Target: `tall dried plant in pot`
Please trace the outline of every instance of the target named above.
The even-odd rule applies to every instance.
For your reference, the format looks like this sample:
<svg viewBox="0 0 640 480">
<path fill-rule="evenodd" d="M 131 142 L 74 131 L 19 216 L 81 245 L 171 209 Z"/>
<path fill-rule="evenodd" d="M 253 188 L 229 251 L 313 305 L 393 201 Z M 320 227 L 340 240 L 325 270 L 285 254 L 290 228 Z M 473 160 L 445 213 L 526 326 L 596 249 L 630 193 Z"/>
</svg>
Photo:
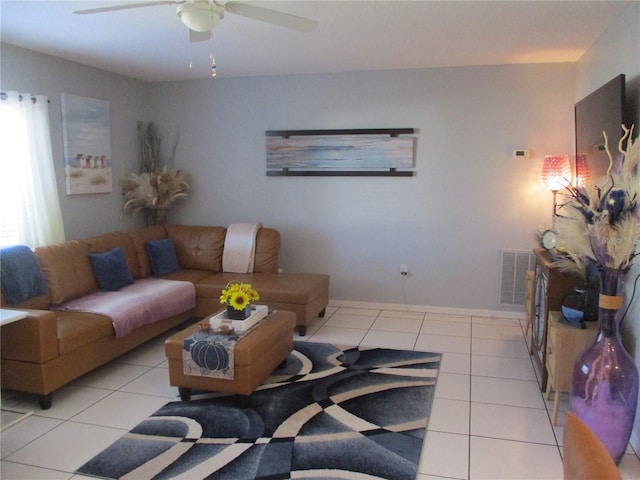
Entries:
<svg viewBox="0 0 640 480">
<path fill-rule="evenodd" d="M 166 223 L 166 211 L 176 200 L 187 198 L 191 182 L 191 176 L 186 172 L 179 170 L 173 170 L 166 165 L 161 165 L 160 154 L 161 142 L 156 125 L 152 122 L 138 122 L 137 128 L 139 144 L 140 160 L 140 173 L 129 173 L 121 181 L 123 194 L 125 198 L 123 210 L 124 214 L 135 215 L 140 211 L 144 213 L 146 225 L 162 224 Z M 173 150 L 174 156 L 177 142 Z"/>
<path fill-rule="evenodd" d="M 160 157 L 161 141 L 156 124 L 152 122 L 137 121 L 137 131 L 139 147 L 140 165 L 140 169 L 139 173 L 151 173 L 157 171 L 160 166 Z"/>
</svg>

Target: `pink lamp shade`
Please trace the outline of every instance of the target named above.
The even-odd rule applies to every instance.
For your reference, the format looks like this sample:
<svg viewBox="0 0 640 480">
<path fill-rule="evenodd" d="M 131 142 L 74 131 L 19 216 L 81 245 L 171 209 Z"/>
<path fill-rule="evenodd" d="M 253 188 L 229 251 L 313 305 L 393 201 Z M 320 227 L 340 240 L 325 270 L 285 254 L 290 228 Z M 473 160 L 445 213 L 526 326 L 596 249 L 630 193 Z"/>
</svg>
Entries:
<svg viewBox="0 0 640 480">
<path fill-rule="evenodd" d="M 571 183 L 571 168 L 569 162 L 568 155 L 546 155 L 544 161 L 541 177 L 543 182 L 550 191 L 557 191 L 563 189 Z"/>
<path fill-rule="evenodd" d="M 586 154 L 577 154 L 576 159 L 576 187 L 583 187 L 589 184 L 591 179 L 590 169 L 587 160 Z"/>
</svg>

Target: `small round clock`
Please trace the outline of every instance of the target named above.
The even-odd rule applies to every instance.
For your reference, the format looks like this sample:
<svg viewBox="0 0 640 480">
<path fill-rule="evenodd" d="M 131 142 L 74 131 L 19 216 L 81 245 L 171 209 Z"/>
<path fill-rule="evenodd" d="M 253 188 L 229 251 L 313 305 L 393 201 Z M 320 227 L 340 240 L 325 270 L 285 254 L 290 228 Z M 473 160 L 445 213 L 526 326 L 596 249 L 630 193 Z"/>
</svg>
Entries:
<svg viewBox="0 0 640 480">
<path fill-rule="evenodd" d="M 546 250 L 550 250 L 554 249 L 557 245 L 557 236 L 555 231 L 551 230 L 546 230 L 541 237 L 541 244 Z"/>
</svg>

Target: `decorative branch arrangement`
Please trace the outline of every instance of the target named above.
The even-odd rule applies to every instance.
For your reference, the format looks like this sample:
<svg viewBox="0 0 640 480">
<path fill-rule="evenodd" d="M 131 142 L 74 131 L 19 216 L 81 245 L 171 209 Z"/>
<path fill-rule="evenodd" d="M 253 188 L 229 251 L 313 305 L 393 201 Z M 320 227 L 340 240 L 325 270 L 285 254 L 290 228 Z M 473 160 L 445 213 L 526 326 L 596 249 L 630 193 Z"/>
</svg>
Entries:
<svg viewBox="0 0 640 480">
<path fill-rule="evenodd" d="M 636 246 L 640 237 L 640 180 L 637 176 L 637 168 L 640 161 L 639 142 L 632 139 L 633 129 L 623 126 L 624 133 L 618 144 L 619 157 L 615 159 L 610 151 L 607 138 L 605 133 L 605 149 L 610 161 L 605 183 L 601 186 L 591 185 L 584 187 L 567 186 L 568 200 L 562 207 L 563 214 L 557 219 L 556 225 L 559 241 L 558 246 L 564 251 L 569 252 L 589 262 L 594 262 L 602 268 L 627 269 L 635 256 Z"/>
<path fill-rule="evenodd" d="M 158 170 L 160 166 L 160 153 L 161 141 L 156 124 L 153 122 L 147 122 L 137 121 L 137 132 L 139 145 L 140 165 L 140 173 L 150 173 Z"/>
<path fill-rule="evenodd" d="M 141 210 L 145 213 L 145 225 L 162 224 L 166 223 L 166 211 L 176 200 L 186 198 L 190 189 L 191 175 L 181 170 L 172 170 L 166 165 L 161 165 L 160 158 L 160 150 L 161 142 L 156 125 L 152 122 L 138 122 L 137 126 L 140 154 L 140 173 L 129 173 L 122 180 L 122 189 L 125 200 L 123 210 L 124 214 L 135 215 Z M 173 150 L 172 159 L 175 154 L 177 142 Z"/>
<path fill-rule="evenodd" d="M 600 279 L 598 303 L 598 330 L 595 340 L 578 355 L 573 368 L 571 394 L 571 410 L 598 436 L 616 463 L 620 462 L 628 445 L 637 409 L 639 375 L 635 362 L 626 350 L 620 336 L 620 326 L 634 300 L 635 287 L 624 311 L 623 279 L 637 256 L 636 250 L 640 237 L 640 180 L 637 175 L 640 162 L 639 139 L 633 140 L 633 129 L 622 125 L 624 133 L 618 144 L 618 155 L 614 158 L 609 148 L 607 135 L 603 132 L 605 140 L 605 150 L 610 162 L 603 185 L 567 186 L 568 200 L 562 207 L 563 214 L 556 221 L 558 250 L 571 254 L 574 262 L 583 262 L 587 267 L 596 266 Z"/>
</svg>

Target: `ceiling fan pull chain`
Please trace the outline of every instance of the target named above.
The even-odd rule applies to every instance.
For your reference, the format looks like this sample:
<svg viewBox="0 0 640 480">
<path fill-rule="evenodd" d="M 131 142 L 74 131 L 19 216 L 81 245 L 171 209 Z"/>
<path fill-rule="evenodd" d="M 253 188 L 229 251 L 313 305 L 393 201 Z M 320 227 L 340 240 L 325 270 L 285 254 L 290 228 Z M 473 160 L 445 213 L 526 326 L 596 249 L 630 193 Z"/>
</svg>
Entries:
<svg viewBox="0 0 640 480">
<path fill-rule="evenodd" d="M 214 47 L 213 32 L 211 32 L 211 52 L 209 57 L 211 61 L 211 77 L 216 77 L 217 73 L 217 66 L 214 54 Z"/>
<path fill-rule="evenodd" d="M 211 75 L 212 77 L 216 77 L 217 73 L 217 67 L 215 58 L 213 54 L 213 53 L 210 54 L 211 64 Z"/>
</svg>

